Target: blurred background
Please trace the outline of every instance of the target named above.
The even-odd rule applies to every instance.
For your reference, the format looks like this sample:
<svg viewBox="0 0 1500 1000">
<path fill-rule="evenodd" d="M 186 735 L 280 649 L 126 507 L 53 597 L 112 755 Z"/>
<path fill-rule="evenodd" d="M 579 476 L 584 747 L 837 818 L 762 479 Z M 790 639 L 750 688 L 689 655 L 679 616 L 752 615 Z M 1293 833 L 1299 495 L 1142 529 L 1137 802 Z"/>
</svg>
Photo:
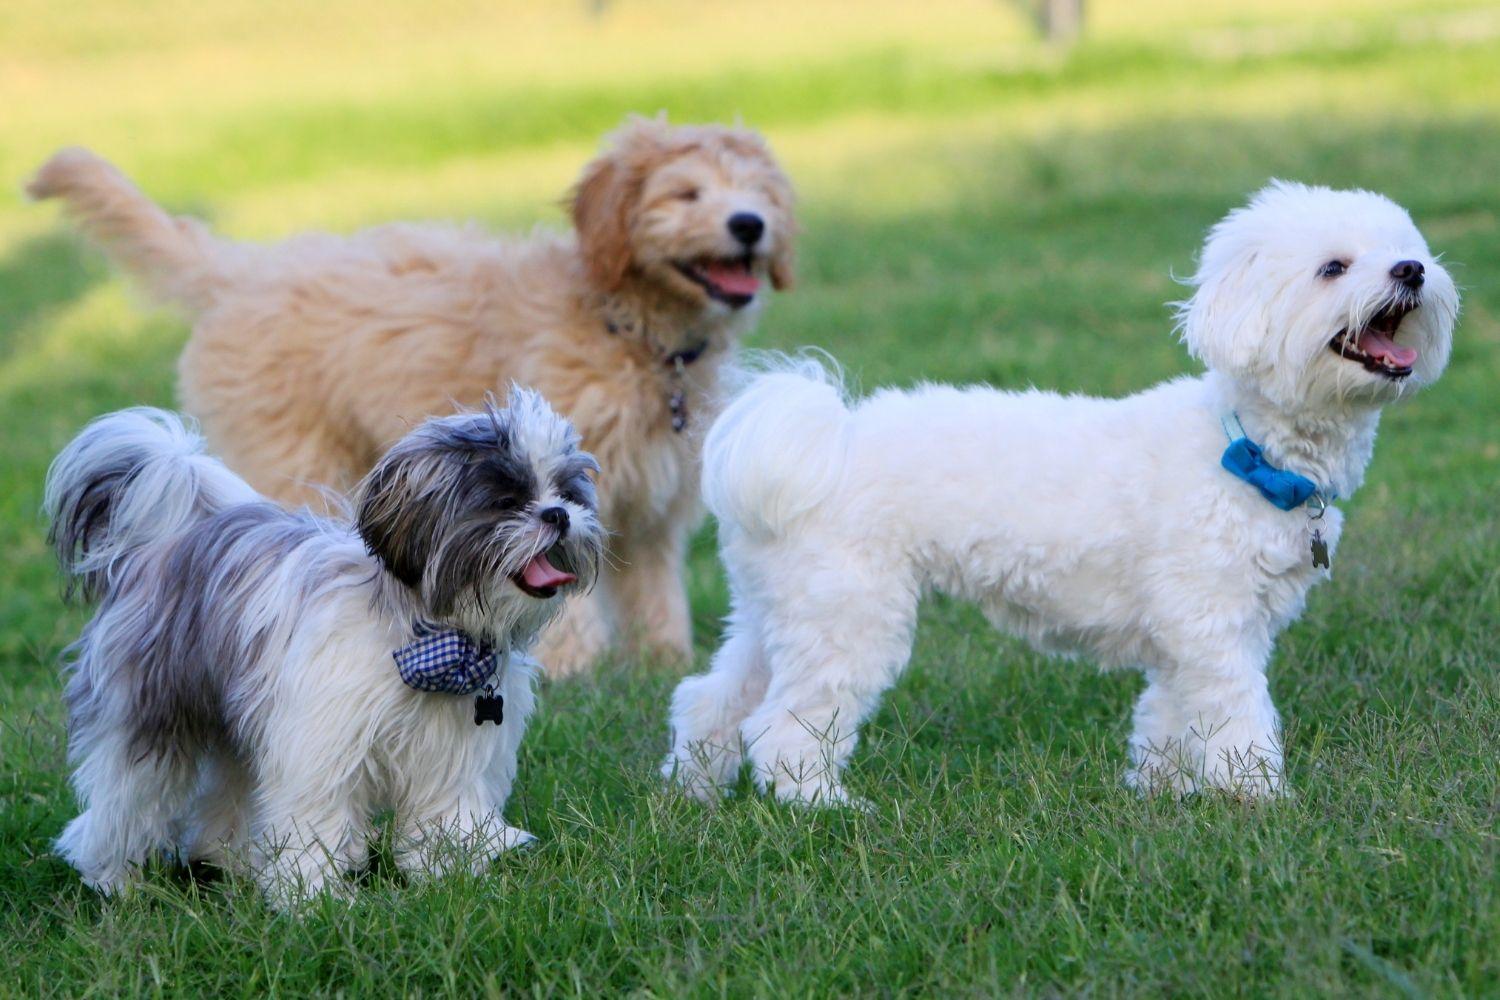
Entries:
<svg viewBox="0 0 1500 1000">
<path fill-rule="evenodd" d="M 1500 456 L 1483 423 L 1442 417 L 1492 409 L 1497 299 L 1483 276 L 1495 262 L 1500 166 L 1500 5 L 1449 0 L 1398 7 L 1372 0 L 1197 0 L 857 0 L 426 0 L 421 3 L 261 0 L 8 0 L 0 8 L 0 432 L 8 442 L 2 606 L 14 628 L 0 628 L 0 649 L 38 655 L 63 638 L 35 512 L 45 459 L 90 415 L 133 402 L 173 403 L 174 359 L 187 331 L 175 317 L 151 312 L 47 208 L 22 201 L 23 178 L 58 144 L 87 144 L 111 158 L 168 207 L 203 215 L 237 238 L 272 238 L 309 228 L 346 229 L 400 217 L 474 219 L 501 229 L 564 221 L 560 200 L 601 138 L 627 114 L 666 111 L 674 121 L 741 120 L 766 133 L 798 186 L 803 228 L 799 289 L 770 303 L 753 343 L 826 346 L 866 382 L 966 379 L 1120 394 L 1185 369 L 1165 303 L 1177 297 L 1206 227 L 1271 177 L 1375 187 L 1407 205 L 1469 289 L 1454 371 L 1438 402 L 1402 417 L 1450 424 L 1443 446 L 1379 460 L 1494 473 Z M 710 635 L 719 604 L 711 569 L 701 615 Z"/>
<path fill-rule="evenodd" d="M 564 221 L 559 202 L 602 136 L 630 113 L 667 112 L 675 121 L 740 120 L 767 133 L 798 187 L 804 228 L 799 289 L 772 302 L 754 342 L 763 346 L 824 345 L 868 383 L 928 377 L 1123 393 L 1185 368 L 1166 310 L 1207 226 L 1271 177 L 1376 188 L 1405 203 L 1469 289 L 1454 373 L 1440 393 L 1457 414 L 1486 408 L 1496 364 L 1495 296 L 1482 276 L 1495 261 L 1500 180 L 1500 5 L 1450 0 L 1400 6 L 1368 0 L 1197 0 L 606 0 L 389 2 L 256 0 L 5 0 L 0 12 L 0 426 L 13 454 L 9 544 L 25 552 L 0 573 L 42 573 L 0 597 L 34 613 L 47 568 L 33 516 L 41 464 L 86 417 L 129 402 L 172 403 L 173 362 L 186 331 L 174 317 L 142 311 L 97 255 L 79 246 L 51 208 L 23 203 L 23 179 L 59 144 L 87 144 L 114 160 L 168 207 L 201 214 L 235 237 L 269 239 L 307 228 L 347 229 L 394 218 L 476 219 L 502 229 Z M 1492 474 L 1500 454 L 1476 421 L 1419 460 Z M 0 650 L 21 640 L 0 629 Z"/>
<path fill-rule="evenodd" d="M 1500 179 L 1500 5 L 1449 0 L 1400 7 L 1371 0 L 1201 0 L 1192 4 L 1150 0 L 556 0 L 552 2 L 200 0 L 8 0 L 0 8 L 0 431 L 8 442 L 3 604 L 12 628 L 0 628 L 0 650 L 45 649 L 62 638 L 35 515 L 40 474 L 50 453 L 87 417 L 129 402 L 173 403 L 173 362 L 186 333 L 179 319 L 150 311 L 45 207 L 22 201 L 21 182 L 54 147 L 80 142 L 112 158 L 169 208 L 201 214 L 232 236 L 265 240 L 307 228 L 343 230 L 394 218 L 474 219 L 502 229 L 564 223 L 560 202 L 582 164 L 625 114 L 667 112 L 674 121 L 739 120 L 766 132 L 797 185 L 804 228 L 799 289 L 772 302 L 753 341 L 764 346 L 824 345 L 868 383 L 932 377 L 1119 394 L 1186 368 L 1165 303 L 1178 296 L 1205 228 L 1273 176 L 1378 189 L 1407 205 L 1468 290 L 1453 372 L 1437 394 L 1395 418 L 1446 426 L 1440 446 L 1377 459 L 1422 468 L 1416 487 L 1452 497 L 1471 476 L 1492 476 L 1500 456 L 1481 420 L 1496 370 L 1496 295 L 1484 276 L 1495 262 Z M 720 606 L 711 568 L 699 600 L 710 635 Z"/>
</svg>

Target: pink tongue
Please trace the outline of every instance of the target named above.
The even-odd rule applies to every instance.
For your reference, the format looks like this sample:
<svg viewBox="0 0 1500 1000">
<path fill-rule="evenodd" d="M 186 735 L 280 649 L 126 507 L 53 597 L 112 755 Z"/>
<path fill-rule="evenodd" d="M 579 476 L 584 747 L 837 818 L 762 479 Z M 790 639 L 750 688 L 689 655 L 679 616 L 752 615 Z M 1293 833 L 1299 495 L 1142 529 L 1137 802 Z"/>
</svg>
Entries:
<svg viewBox="0 0 1500 1000">
<path fill-rule="evenodd" d="M 1382 334 L 1372 330 L 1367 330 L 1360 336 L 1357 347 L 1364 353 L 1382 361 L 1391 367 L 1411 367 L 1419 356 L 1418 349 L 1401 346 Z"/>
<path fill-rule="evenodd" d="M 759 290 L 760 280 L 747 269 L 737 265 L 709 264 L 701 267 L 702 274 L 723 292 L 738 295 L 754 295 Z"/>
<path fill-rule="evenodd" d="M 553 566 L 544 553 L 535 556 L 522 572 L 522 579 L 529 586 L 536 589 L 544 589 L 553 588 L 574 582 L 577 578 L 574 574 L 562 571 Z"/>
</svg>

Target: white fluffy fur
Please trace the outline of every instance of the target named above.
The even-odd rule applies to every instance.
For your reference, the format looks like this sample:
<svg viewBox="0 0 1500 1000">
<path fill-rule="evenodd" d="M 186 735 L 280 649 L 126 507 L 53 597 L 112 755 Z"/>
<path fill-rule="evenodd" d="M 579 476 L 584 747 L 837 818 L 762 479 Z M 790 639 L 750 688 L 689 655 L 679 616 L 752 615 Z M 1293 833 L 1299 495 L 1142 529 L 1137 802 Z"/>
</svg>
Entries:
<svg viewBox="0 0 1500 1000">
<path fill-rule="evenodd" d="M 840 777 L 858 730 L 908 662 L 919 597 L 933 588 L 977 602 L 996 625 L 1047 651 L 1088 656 L 1104 667 L 1139 667 L 1149 681 L 1135 708 L 1131 784 L 1186 792 L 1208 786 L 1247 795 L 1271 794 L 1282 786 L 1282 739 L 1266 676 L 1275 637 L 1302 612 L 1308 589 L 1327 574 L 1310 563 L 1310 507 L 1283 512 L 1219 466 L 1227 441 L 1220 419 L 1235 412 L 1275 465 L 1302 473 L 1342 499 L 1356 491 L 1370 459 L 1381 405 L 1435 379 L 1445 366 L 1459 301 L 1454 286 L 1403 209 L 1378 195 L 1276 183 L 1212 229 L 1180 320 L 1183 340 L 1210 369 L 1119 400 L 927 385 L 908 391 L 884 390 L 851 406 L 822 366 L 799 362 L 756 378 L 715 423 L 705 443 L 704 498 L 718 518 L 733 598 L 727 635 L 708 673 L 683 680 L 672 701 L 673 746 L 663 772 L 700 797 L 720 790 L 748 757 L 758 783 L 788 801 L 837 803 L 849 800 Z M 1413 375 L 1394 381 L 1328 349 L 1345 326 L 1357 330 L 1400 291 L 1390 269 L 1404 259 L 1426 266 L 1419 306 L 1401 321 L 1398 343 L 1421 350 Z M 1344 517 L 1331 508 L 1317 526 L 1335 549 Z M 1318 269 L 1333 258 L 1349 262 L 1347 274 L 1328 279 Z"/>
</svg>

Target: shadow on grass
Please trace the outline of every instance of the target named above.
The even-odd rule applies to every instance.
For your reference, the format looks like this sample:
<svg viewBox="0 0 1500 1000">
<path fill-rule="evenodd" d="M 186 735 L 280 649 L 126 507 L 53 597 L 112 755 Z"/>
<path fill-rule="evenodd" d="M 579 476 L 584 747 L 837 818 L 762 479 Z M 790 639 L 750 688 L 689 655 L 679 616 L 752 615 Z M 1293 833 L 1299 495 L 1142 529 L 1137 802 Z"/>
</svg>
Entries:
<svg viewBox="0 0 1500 1000">
<path fill-rule="evenodd" d="M 14 356 L 19 351 L 21 334 L 40 316 L 74 302 L 107 277 L 109 269 L 98 254 L 88 252 L 79 238 L 63 230 L 27 238 L 15 245 L 0 262 L 0 362 Z"/>
</svg>

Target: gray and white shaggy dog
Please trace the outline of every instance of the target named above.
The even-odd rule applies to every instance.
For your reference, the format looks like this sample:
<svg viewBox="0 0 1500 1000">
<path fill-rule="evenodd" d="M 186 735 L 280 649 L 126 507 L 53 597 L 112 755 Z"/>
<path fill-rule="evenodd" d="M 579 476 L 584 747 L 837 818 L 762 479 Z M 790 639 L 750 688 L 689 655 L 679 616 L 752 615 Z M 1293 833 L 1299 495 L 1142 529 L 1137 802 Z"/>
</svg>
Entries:
<svg viewBox="0 0 1500 1000">
<path fill-rule="evenodd" d="M 358 486 L 352 520 L 288 512 L 267 501 L 203 449 L 200 437 L 173 414 L 147 407 L 112 413 L 91 423 L 59 454 L 48 475 L 45 504 L 69 591 L 98 602 L 97 612 L 66 654 L 69 755 L 83 812 L 66 827 L 56 845 L 90 885 L 108 894 L 129 883 L 143 861 L 156 852 L 249 868 L 273 902 L 287 904 L 307 893 L 345 888 L 340 874 L 363 863 L 375 813 L 394 810 L 399 864 L 415 875 L 444 870 L 460 857 L 477 865 L 533 838 L 501 816 L 515 774 L 518 745 L 534 701 L 529 646 L 569 593 L 595 578 L 603 541 L 591 476 L 598 468 L 572 428 L 534 392 L 512 388 L 508 407 L 429 420 L 400 440 Z"/>
</svg>

